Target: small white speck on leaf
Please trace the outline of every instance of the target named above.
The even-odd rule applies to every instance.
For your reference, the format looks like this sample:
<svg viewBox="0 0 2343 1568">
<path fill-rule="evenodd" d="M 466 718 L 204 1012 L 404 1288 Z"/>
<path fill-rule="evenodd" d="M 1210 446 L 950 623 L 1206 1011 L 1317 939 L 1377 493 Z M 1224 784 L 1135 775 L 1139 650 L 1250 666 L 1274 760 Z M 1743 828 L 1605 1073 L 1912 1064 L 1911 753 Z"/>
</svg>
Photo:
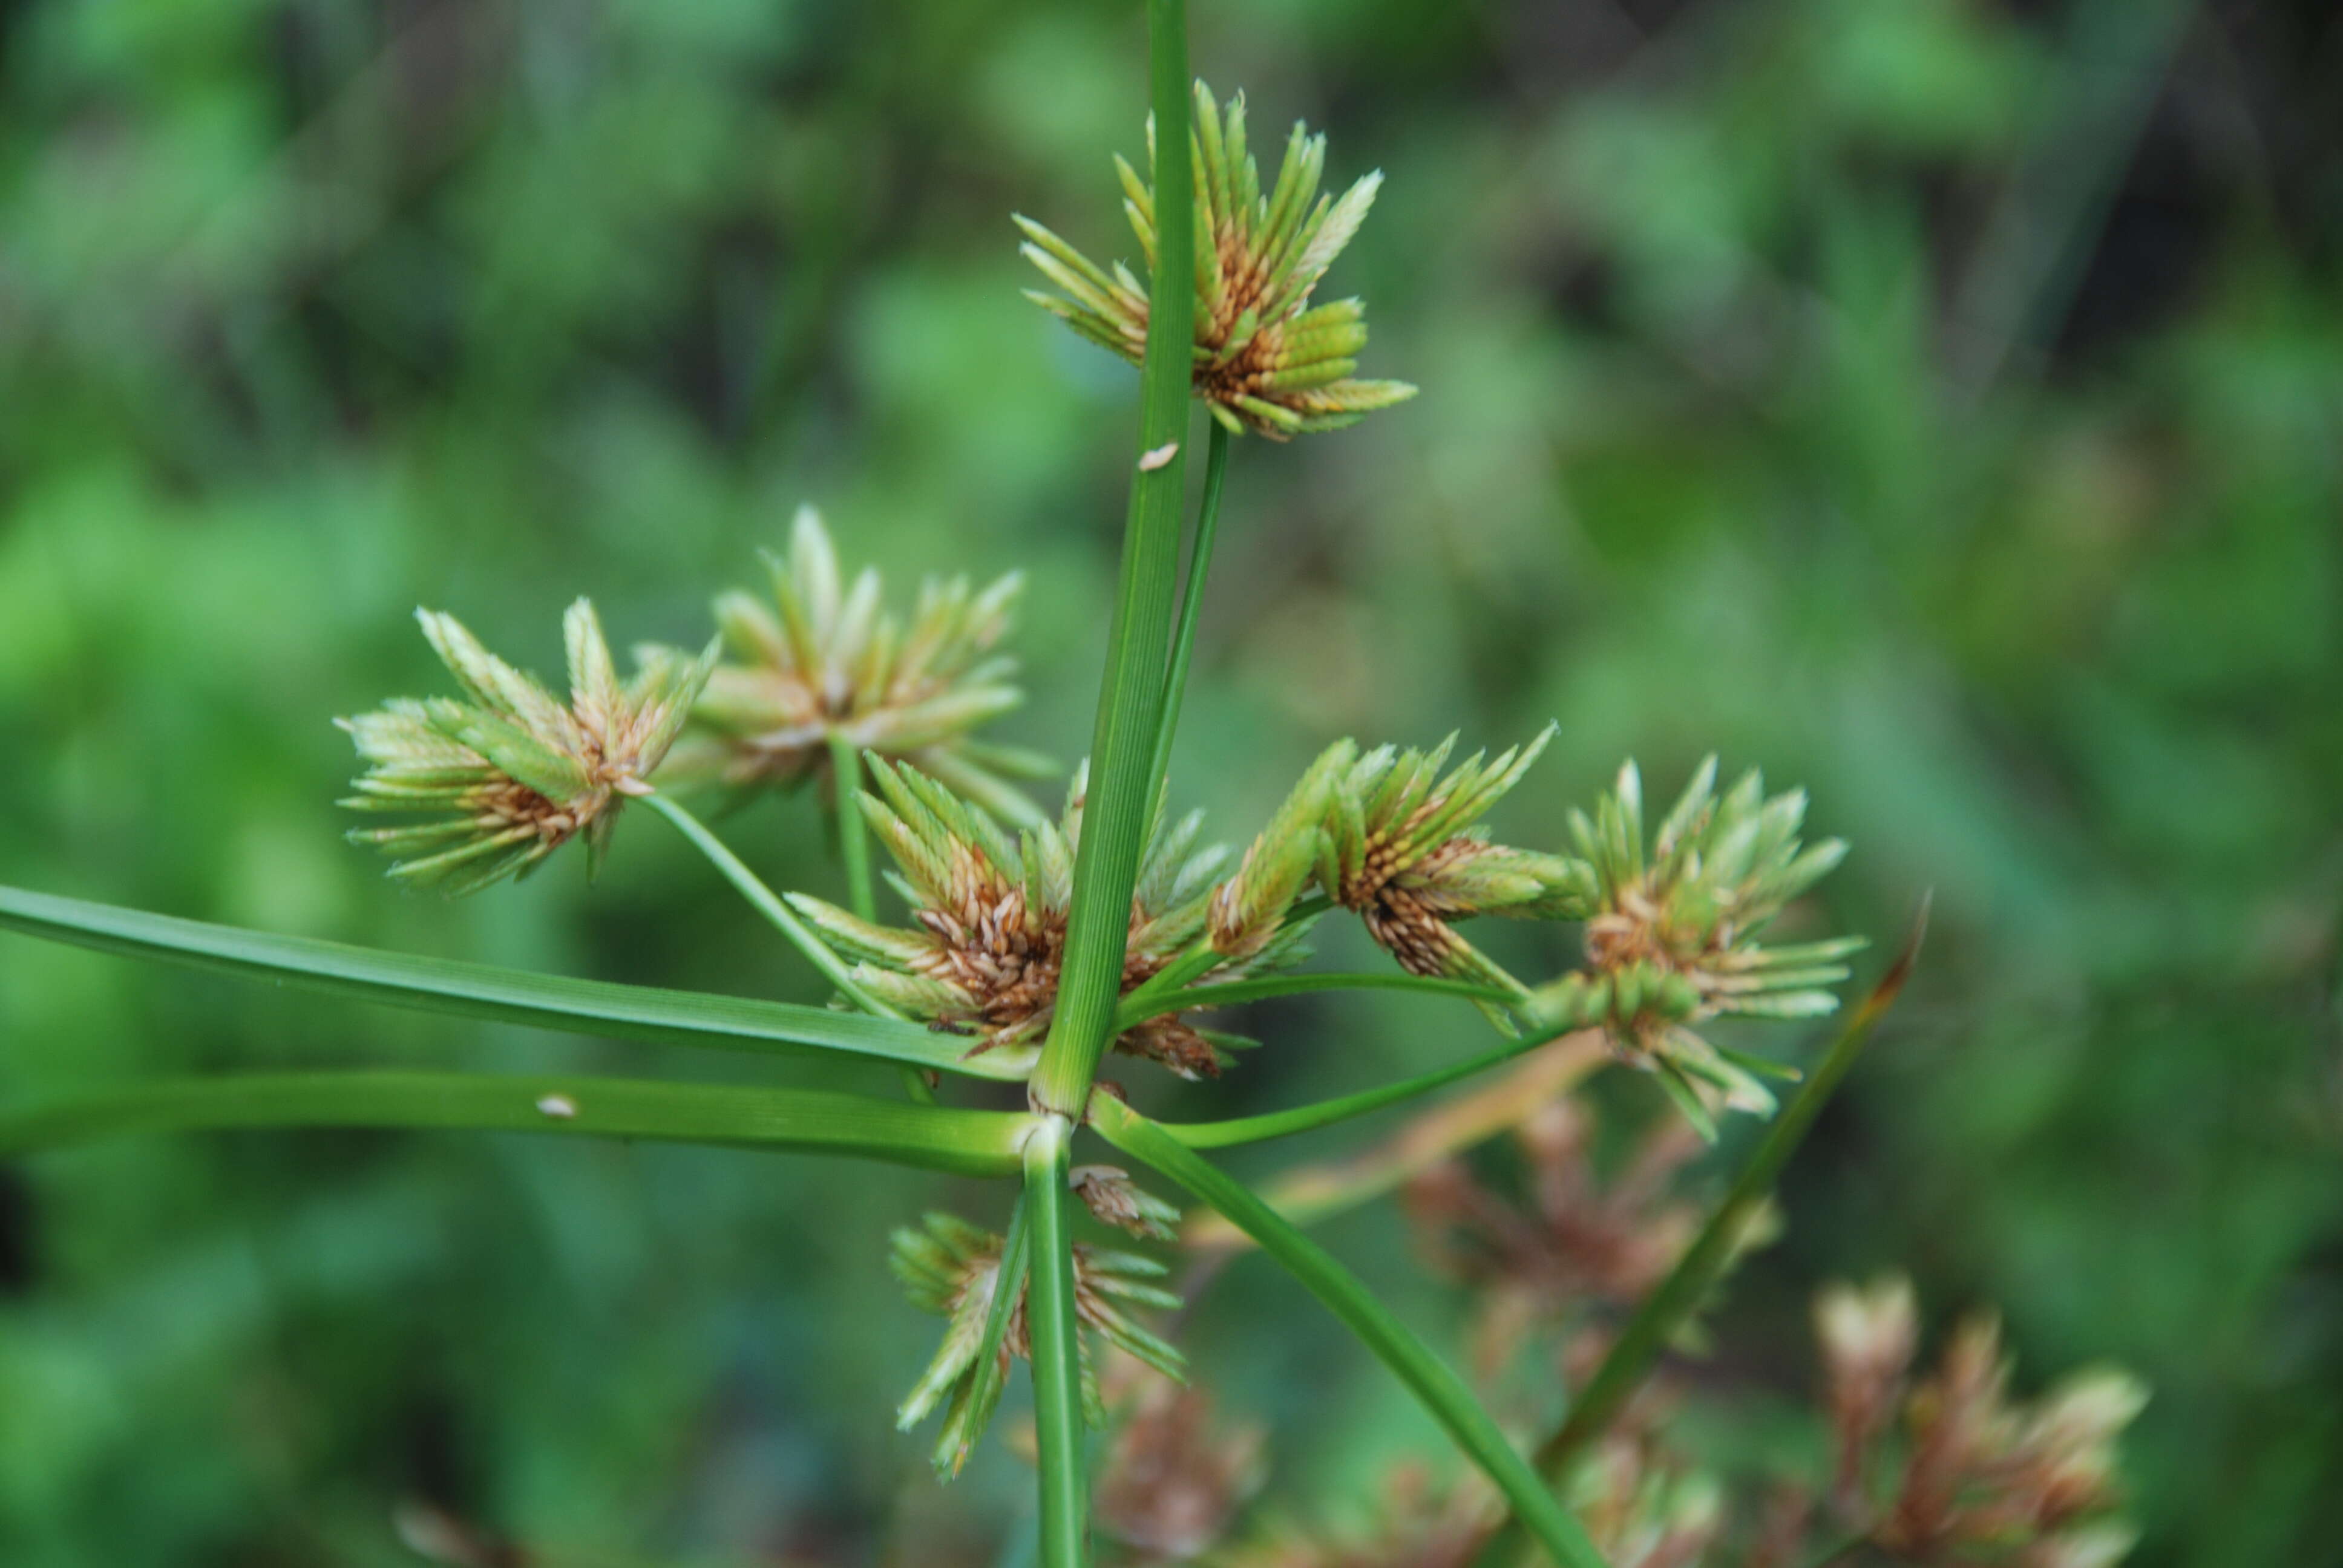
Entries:
<svg viewBox="0 0 2343 1568">
<path fill-rule="evenodd" d="M 564 1120 L 574 1118 L 579 1111 L 576 1101 L 568 1096 L 557 1093 L 546 1095 L 536 1101 L 536 1109 L 546 1117 Z"/>
<path fill-rule="evenodd" d="M 1173 441 L 1145 452 L 1139 457 L 1137 467 L 1141 472 L 1152 472 L 1166 467 L 1180 451 L 1180 442 Z"/>
</svg>

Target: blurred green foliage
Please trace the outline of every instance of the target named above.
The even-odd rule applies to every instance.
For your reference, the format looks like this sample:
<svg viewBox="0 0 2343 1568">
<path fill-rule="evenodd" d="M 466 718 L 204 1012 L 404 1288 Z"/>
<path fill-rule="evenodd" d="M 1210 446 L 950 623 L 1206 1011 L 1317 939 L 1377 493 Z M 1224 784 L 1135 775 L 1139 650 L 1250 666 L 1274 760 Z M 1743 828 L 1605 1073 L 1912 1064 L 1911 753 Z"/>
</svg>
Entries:
<svg viewBox="0 0 2343 1568">
<path fill-rule="evenodd" d="M 1783 1470 L 1780 1417 L 1812 1382 L 1803 1303 L 1818 1280 L 1908 1265 L 1934 1321 L 1997 1302 L 2032 1381 L 2102 1356 L 2132 1364 L 2157 1392 L 2130 1444 L 2148 1564 L 2308 1564 L 2343 1532 L 2343 1073 L 2336 991 L 2343 786 L 2343 31 L 2327 5 L 2099 0 L 1260 0 L 1197 7 L 1198 68 L 1271 128 L 1301 116 L 1332 131 L 1331 179 L 1387 170 L 1379 213 L 1329 283 L 1373 305 L 1366 371 L 1419 382 L 1423 397 L 1353 433 L 1240 450 L 1175 784 L 1242 839 L 1327 739 L 1563 739 L 1499 815 L 1509 841 L 1546 845 L 1629 752 L 1664 795 L 1707 749 L 1813 790 L 1815 826 L 1856 845 L 1825 894 L 1834 923 L 1889 937 L 1926 885 L 1938 916 L 1922 980 L 1791 1177 L 1787 1239 L 1745 1272 L 1701 1382 L 1751 1424 L 1721 1447 L 1746 1473 Z M 569 868 L 459 906 L 395 895 L 330 805 L 353 763 L 327 719 L 434 678 L 407 612 L 422 601 L 547 669 L 558 607 L 590 592 L 617 638 L 698 642 L 713 589 L 747 580 L 801 498 L 894 577 L 1026 566 L 1029 709 L 1001 733 L 1073 757 L 1087 735 L 1135 408 L 1133 376 L 1020 300 L 1012 208 L 1109 256 L 1122 244 L 1107 155 L 1138 151 L 1143 62 L 1137 6 L 1098 0 L 32 0 L 0 12 L 0 878 L 190 915 L 609 977 L 810 999 L 808 974 L 646 815 L 590 896 Z M 931 1334 L 885 1279 L 885 1235 L 940 1190 L 904 1173 L 706 1152 L 324 1133 L 127 1144 L 32 1161 L 0 1177 L 0 1557 L 12 1564 L 397 1563 L 390 1506 L 424 1495 L 530 1538 L 661 1553 L 985 1563 L 1019 1530 L 1024 1474 L 995 1448 L 948 1494 L 889 1419 Z M 144 1073 L 304 1062 L 750 1071 L 670 1054 L 349 1008 L 0 941 L 1 1091 L 12 1101 Z M 1288 1283 L 1249 1263 L 1213 1288 L 1185 1335 L 1203 1376 L 1273 1425 L 1279 1495 L 1339 1514 L 1425 1426 Z M 1480 1027 L 1460 1010 L 1325 999 L 1250 1020 L 1275 1041 L 1213 1091 L 1135 1088 L 1180 1113 L 1262 1109 L 1450 1058 Z M 1456 1321 L 1385 1204 L 1325 1232 L 1419 1322 Z M 809 796 L 737 818 L 737 842 L 776 881 L 839 891 Z M 1568 956 L 1507 930 L 1492 948 L 1541 973 Z M 1006 1193 L 957 1194 L 996 1223 Z"/>
</svg>

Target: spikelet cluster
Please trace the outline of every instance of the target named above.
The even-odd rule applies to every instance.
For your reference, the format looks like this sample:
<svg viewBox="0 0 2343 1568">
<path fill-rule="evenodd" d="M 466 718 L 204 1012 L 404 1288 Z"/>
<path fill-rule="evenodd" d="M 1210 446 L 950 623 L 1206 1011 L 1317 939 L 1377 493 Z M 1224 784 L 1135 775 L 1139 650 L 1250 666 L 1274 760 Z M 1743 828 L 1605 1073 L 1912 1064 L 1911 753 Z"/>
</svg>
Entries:
<svg viewBox="0 0 2343 1568">
<path fill-rule="evenodd" d="M 890 1265 L 914 1306 L 948 1319 L 944 1337 L 931 1363 L 898 1410 L 899 1428 L 909 1431 L 948 1400 L 946 1420 L 934 1457 L 939 1473 L 956 1475 L 992 1417 L 1011 1357 L 1031 1361 L 1026 1276 L 1020 1270 L 1002 1335 L 987 1362 L 986 1332 L 1001 1281 L 1005 1238 L 944 1212 L 930 1212 L 920 1229 L 901 1228 L 893 1233 Z M 1089 1338 L 1093 1334 L 1170 1378 L 1182 1377 L 1185 1362 L 1177 1350 L 1130 1317 L 1122 1303 L 1173 1310 L 1181 1299 L 1151 1282 L 1169 1271 L 1163 1264 L 1137 1254 L 1076 1244 L 1073 1251 L 1076 1317 L 1090 1334 L 1079 1336 L 1082 1392 L 1092 1425 L 1106 1423 Z"/>
<path fill-rule="evenodd" d="M 1041 814 L 1009 779 L 1049 772 L 1047 760 L 975 739 L 976 729 L 1021 703 L 1012 659 L 996 651 L 1012 626 L 1022 575 L 1011 573 L 980 589 L 964 578 L 925 580 L 907 618 L 885 608 L 880 574 L 868 567 L 848 583 L 828 529 L 812 508 L 796 516 L 787 555 L 768 555 L 769 598 L 734 589 L 718 598 L 714 609 L 725 654 L 697 704 L 695 728 L 670 767 L 679 777 L 713 776 L 734 787 L 792 786 L 828 770 L 833 737 L 881 757 L 911 762 L 1009 821 L 1026 823 Z"/>
<path fill-rule="evenodd" d="M 2131 1375 L 2114 1368 L 2087 1369 L 2062 1381 L 2028 1406 L 2008 1399 L 2009 1364 L 1991 1315 L 1974 1316 L 1956 1329 L 1931 1375 L 1904 1392 L 1918 1332 L 1909 1282 L 1892 1278 L 1862 1291 L 1835 1286 L 1818 1296 L 1815 1312 L 1840 1465 L 1834 1491 L 1837 1533 L 1851 1528 L 1899 1562 L 1945 1565 L 1981 1562 L 2020 1563 L 2028 1568 L 2107 1568 L 2127 1554 L 2134 1533 L 2118 1516 L 2117 1441 L 2146 1402 L 2146 1391 Z M 1899 1398 L 1905 1431 L 1900 1457 L 1885 1439 Z"/>
<path fill-rule="evenodd" d="M 1197 242 L 1193 391 L 1223 427 L 1282 440 L 1299 433 L 1335 428 L 1414 396 L 1416 388 L 1403 382 L 1358 379 L 1352 376 L 1368 337 L 1363 306 L 1356 298 L 1311 305 L 1318 283 L 1364 220 L 1382 182 L 1379 171 L 1357 181 L 1339 198 L 1318 194 L 1325 159 L 1325 139 L 1294 125 L 1275 186 L 1264 196 L 1256 161 L 1248 148 L 1245 106 L 1241 94 L 1222 111 L 1206 85 L 1197 82 L 1191 146 Z M 1024 254 L 1062 293 L 1027 292 L 1081 335 L 1137 364 L 1143 358 L 1149 313 L 1148 286 L 1121 263 L 1103 270 L 1045 226 L 1020 216 Z M 1152 275 L 1157 255 L 1154 188 L 1118 156 L 1126 211 Z M 1150 171 L 1158 156 L 1151 116 L 1147 137 Z"/>
<path fill-rule="evenodd" d="M 1093 1514 L 1101 1530 L 1156 1563 L 1187 1562 L 1203 1555 L 1224 1537 L 1238 1513 L 1265 1479 L 1264 1430 L 1257 1424 L 1223 1422 L 1216 1418 L 1212 1397 L 1200 1388 L 1187 1387 L 1127 1357 L 1111 1357 L 1101 1381 L 1117 1425 L 1106 1446 L 1093 1496 Z"/>
<path fill-rule="evenodd" d="M 649 778 L 673 744 L 716 659 L 714 643 L 697 658 L 665 648 L 639 649 L 639 670 L 621 683 L 593 606 L 580 598 L 564 618 L 571 698 L 565 705 L 536 680 L 489 653 L 469 631 L 447 614 L 417 609 L 423 632 L 466 694 L 465 699 L 394 699 L 377 711 L 337 720 L 369 767 L 342 805 L 360 811 L 427 813 L 431 821 L 351 831 L 350 838 L 395 857 L 390 876 L 461 895 L 528 872 L 571 838 L 584 837 L 591 869 L 598 869 L 625 798 L 649 792 Z"/>
<path fill-rule="evenodd" d="M 853 966 L 858 984 L 910 1016 L 973 1038 L 970 1053 L 999 1051 L 1030 1066 L 1052 1020 L 1062 964 L 1081 819 L 1083 779 L 1078 775 L 1061 821 L 1041 823 L 1012 838 L 982 812 L 917 769 L 873 761 L 873 790 L 861 796 L 860 808 L 898 869 L 890 879 L 911 906 L 910 928 L 882 927 L 805 894 L 789 900 Z M 1164 970 L 1204 932 L 1225 848 L 1200 845 L 1202 813 L 1167 823 L 1159 810 L 1134 891 L 1123 979 L 1126 994 Z M 1223 1050 L 1252 1043 L 1197 1028 L 1175 1012 L 1151 1019 L 1120 1034 L 1114 1048 L 1192 1079 L 1216 1075 L 1224 1065 Z M 1216 967 L 1199 982 L 1205 985 L 1283 966 L 1302 957 L 1297 926 Z"/>
<path fill-rule="evenodd" d="M 1756 939 L 1781 910 L 1843 859 L 1845 846 L 1835 838 L 1806 847 L 1799 840 L 1806 798 L 1797 789 L 1768 798 L 1754 769 L 1719 796 L 1715 758 L 1707 759 L 1646 843 L 1640 774 L 1630 761 L 1593 817 L 1573 811 L 1573 835 L 1594 881 L 1594 906 L 1585 923 L 1586 968 L 1541 990 L 1533 1009 L 1553 1021 L 1603 1026 L 1625 1060 L 1654 1071 L 1690 1117 L 1705 1128 L 1711 1102 L 1765 1114 L 1775 1103 L 1760 1077 L 1784 1074 L 1773 1062 L 1711 1044 L 1692 1027 L 1719 1015 L 1792 1020 L 1830 1013 L 1838 1003 L 1828 987 L 1848 977 L 1842 960 L 1865 944 L 1858 937 L 1767 948 Z"/>
<path fill-rule="evenodd" d="M 1488 759 L 1479 752 L 1443 773 L 1457 739 L 1453 735 L 1430 751 L 1383 747 L 1347 761 L 1330 793 L 1320 883 L 1335 901 L 1361 915 L 1370 933 L 1410 972 L 1472 980 L 1522 993 L 1526 989 L 1456 931 L 1455 922 L 1481 913 L 1527 919 L 1581 919 L 1591 910 L 1593 889 L 1586 867 L 1570 859 L 1494 844 L 1478 820 L 1519 781 L 1553 738 L 1551 727 L 1534 741 Z"/>
<path fill-rule="evenodd" d="M 1527 1332 L 1594 1304 L 1626 1310 L 1640 1302 L 1674 1266 L 1700 1227 L 1698 1207 L 1671 1195 L 1672 1179 L 1703 1150 L 1700 1140 L 1676 1117 L 1657 1119 L 1616 1171 L 1597 1175 L 1594 1121 L 1576 1100 L 1566 1098 L 1542 1106 L 1515 1131 L 1523 1171 L 1519 1195 L 1492 1186 L 1460 1160 L 1446 1161 L 1414 1178 L 1405 1190 L 1405 1207 L 1421 1247 L 1439 1271 L 1473 1289 L 1479 1307 L 1473 1364 L 1486 1377 L 1509 1365 Z"/>
</svg>

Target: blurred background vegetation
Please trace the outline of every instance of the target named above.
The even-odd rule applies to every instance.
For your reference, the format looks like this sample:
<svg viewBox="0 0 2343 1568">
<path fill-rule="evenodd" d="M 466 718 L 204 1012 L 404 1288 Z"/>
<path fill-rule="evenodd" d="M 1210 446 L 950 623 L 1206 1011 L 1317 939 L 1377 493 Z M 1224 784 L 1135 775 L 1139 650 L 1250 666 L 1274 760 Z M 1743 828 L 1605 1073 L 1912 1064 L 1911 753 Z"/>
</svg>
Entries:
<svg viewBox="0 0 2343 1568">
<path fill-rule="evenodd" d="M 2157 1392 L 2130 1443 L 2148 1565 L 2329 1563 L 2343 1525 L 2343 1117 L 2335 936 L 2343 871 L 2343 23 L 2323 0 L 1256 0 L 1196 6 L 1196 65 L 1270 133 L 1298 116 L 1332 131 L 1331 180 L 1386 169 L 1379 210 L 1328 285 L 1372 302 L 1367 373 L 1420 382 L 1417 403 L 1284 450 L 1242 441 L 1175 786 L 1241 839 L 1329 738 L 1507 743 L 1558 718 L 1563 739 L 1497 825 L 1536 845 L 1631 752 L 1665 794 L 1708 749 L 1813 790 L 1815 825 L 1856 845 L 1823 895 L 1834 922 L 1891 940 L 1924 886 L 1938 900 L 1923 979 L 1791 1176 L 1785 1239 L 1745 1271 L 1702 1381 L 1762 1433 L 1812 1385 L 1804 1302 L 1821 1279 L 1909 1267 L 1933 1322 L 1998 1302 L 2029 1385 L 2094 1358 L 2130 1363 Z M 892 578 L 1026 567 L 1028 709 L 995 733 L 1073 758 L 1086 740 L 1135 414 L 1135 377 L 1024 304 L 1010 211 L 1032 212 L 1093 254 L 1128 255 L 1107 155 L 1139 152 L 1143 37 L 1127 0 L 17 0 L 0 15 L 0 878 L 172 912 L 579 973 L 810 999 L 809 977 L 669 834 L 637 819 L 590 896 L 573 864 L 458 906 L 395 895 L 331 806 L 353 763 L 327 718 L 441 684 L 408 611 L 444 606 L 525 663 L 555 667 L 558 608 L 590 592 L 617 637 L 689 641 L 804 498 Z M 423 1497 L 521 1535 L 673 1558 L 987 1564 L 1021 1528 L 1025 1473 L 995 1445 L 947 1493 L 890 1418 L 933 1337 L 885 1278 L 885 1230 L 942 1200 L 997 1223 L 1003 1196 L 893 1171 L 711 1152 L 346 1134 L 134 1142 L 39 1160 L 0 1174 L 0 1557 L 12 1564 L 390 1564 L 393 1503 Z M 759 1073 L 767 1068 L 364 1010 L 47 949 L 0 940 L 0 1090 L 10 1101 L 166 1070 L 355 1062 Z M 1248 1263 L 1213 1287 L 1185 1335 L 1202 1378 L 1272 1430 L 1276 1497 L 1339 1518 L 1393 1456 L 1438 1441 L 1294 1288 Z M 1263 1107 L 1452 1057 L 1481 1026 L 1425 1003 L 1285 1003 L 1214 1105 Z M 1459 1321 L 1387 1202 L 1325 1231 L 1419 1323 Z M 736 840 L 775 880 L 837 890 L 811 795 L 739 816 Z M 1148 1104 L 1202 1108 L 1131 1070 Z"/>
</svg>

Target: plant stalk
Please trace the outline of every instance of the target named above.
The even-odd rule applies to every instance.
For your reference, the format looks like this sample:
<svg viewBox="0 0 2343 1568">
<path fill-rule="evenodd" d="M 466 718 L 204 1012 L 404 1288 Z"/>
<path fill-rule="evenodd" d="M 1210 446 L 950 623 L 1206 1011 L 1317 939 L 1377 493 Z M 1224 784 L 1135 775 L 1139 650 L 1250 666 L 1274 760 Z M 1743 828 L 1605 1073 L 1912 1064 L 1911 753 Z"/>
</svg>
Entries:
<svg viewBox="0 0 2343 1568">
<path fill-rule="evenodd" d="M 1063 1117 L 1043 1113 L 1024 1145 L 1025 1201 L 1031 1231 L 1029 1316 L 1037 1431 L 1041 1556 L 1045 1568 L 1081 1568 L 1087 1562 L 1087 1484 L 1073 1263 L 1064 1212 L 1072 1125 Z"/>
<path fill-rule="evenodd" d="M 1161 1130 L 1191 1149 L 1219 1148 L 1265 1141 L 1326 1127 L 1418 1097 L 1545 1046 L 1568 1030 L 1557 1030 L 1506 1040 L 1503 1045 L 1450 1065 L 1389 1084 L 1289 1110 L 1242 1118 L 1196 1123 L 1157 1123 Z"/>
<path fill-rule="evenodd" d="M 1159 790 L 1167 774 L 1194 648 L 1204 588 L 1214 546 L 1231 441 L 1229 431 L 1216 419 L 1206 420 L 1209 432 L 1206 465 L 1199 511 L 1176 632 L 1163 692 L 1162 708 L 1150 772 L 1153 787 Z"/>
<path fill-rule="evenodd" d="M 1603 1568 L 1603 1560 L 1579 1525 L 1547 1489 L 1459 1378 L 1338 1261 L 1248 1190 L 1147 1119 L 1110 1097 L 1101 1097 L 1092 1124 L 1111 1143 L 1151 1165 L 1240 1227 L 1336 1316 L 1398 1378 L 1535 1530 L 1537 1540 L 1563 1568 Z"/>
<path fill-rule="evenodd" d="M 1156 802 L 1149 772 L 1161 714 L 1168 642 L 1179 563 L 1193 338 L 1194 220 L 1184 0 L 1149 0 L 1151 93 L 1159 153 L 1154 171 L 1157 246 L 1143 363 L 1141 429 L 1107 660 L 1091 750 L 1091 771 L 1055 1016 L 1031 1087 L 1037 1105 L 1077 1120 L 1082 1116 L 1098 1062 L 1108 1044 L 1121 992 L 1131 897 Z"/>
<path fill-rule="evenodd" d="M 806 924 L 712 832 L 669 797 L 655 792 L 643 798 L 644 803 L 668 819 L 699 849 L 766 920 L 777 928 L 850 1001 L 865 1012 L 900 1020 L 904 1015 L 869 994 L 852 980 L 847 966 Z"/>
</svg>

